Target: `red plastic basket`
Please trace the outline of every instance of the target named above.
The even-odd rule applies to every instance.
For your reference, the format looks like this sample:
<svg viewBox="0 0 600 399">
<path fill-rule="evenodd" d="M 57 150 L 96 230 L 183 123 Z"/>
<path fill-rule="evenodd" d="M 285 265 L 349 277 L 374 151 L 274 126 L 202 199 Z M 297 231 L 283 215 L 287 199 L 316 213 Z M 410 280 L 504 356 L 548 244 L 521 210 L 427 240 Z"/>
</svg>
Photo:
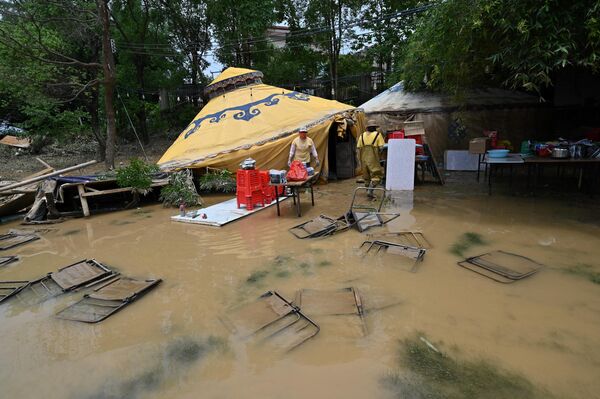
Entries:
<svg viewBox="0 0 600 399">
<path fill-rule="evenodd" d="M 396 131 L 389 133 L 387 137 L 388 137 L 388 140 L 393 139 L 403 139 L 405 138 L 405 134 L 404 131 Z"/>
<path fill-rule="evenodd" d="M 240 208 L 243 204 L 247 210 L 253 210 L 254 206 L 259 205 L 265 206 L 265 197 L 262 191 L 260 190 L 249 192 L 251 191 L 246 191 L 242 189 L 238 189 L 237 194 L 237 207 Z"/>
<path fill-rule="evenodd" d="M 246 191 L 256 191 L 261 189 L 261 178 L 258 170 L 243 170 L 241 169 L 237 171 L 236 178 L 237 189 L 241 189 L 240 188 Z"/>
</svg>

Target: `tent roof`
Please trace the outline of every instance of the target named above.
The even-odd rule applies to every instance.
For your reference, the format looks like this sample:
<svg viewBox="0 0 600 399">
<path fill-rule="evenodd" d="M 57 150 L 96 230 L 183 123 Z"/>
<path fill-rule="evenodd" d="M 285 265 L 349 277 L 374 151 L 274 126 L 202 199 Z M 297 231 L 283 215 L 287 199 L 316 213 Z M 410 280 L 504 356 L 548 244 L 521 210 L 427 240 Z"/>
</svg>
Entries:
<svg viewBox="0 0 600 399">
<path fill-rule="evenodd" d="M 260 83 L 255 83 L 237 88 L 214 97 L 206 104 L 161 158 L 158 163 L 164 169 L 207 166 L 212 158 L 233 153 L 239 150 L 245 150 L 281 139 L 295 133 L 300 128 L 305 126 L 309 128 L 331 118 L 335 115 L 356 108 L 346 104 L 279 88 Z M 229 68 L 214 80 L 217 82 L 237 76 L 236 74 L 258 73 L 260 72 L 238 68 Z"/>
<path fill-rule="evenodd" d="M 211 85 L 219 82 L 233 77 L 242 75 L 259 71 L 243 68 L 229 67 L 219 74 L 210 84 Z"/>
<path fill-rule="evenodd" d="M 474 90 L 467 91 L 462 98 L 457 99 L 453 96 L 426 92 L 409 92 L 404 90 L 403 82 L 400 82 L 360 106 L 366 113 L 389 112 L 433 112 L 446 110 L 463 106 L 472 107 L 528 106 L 539 105 L 538 97 L 518 92 L 494 88 Z"/>
</svg>

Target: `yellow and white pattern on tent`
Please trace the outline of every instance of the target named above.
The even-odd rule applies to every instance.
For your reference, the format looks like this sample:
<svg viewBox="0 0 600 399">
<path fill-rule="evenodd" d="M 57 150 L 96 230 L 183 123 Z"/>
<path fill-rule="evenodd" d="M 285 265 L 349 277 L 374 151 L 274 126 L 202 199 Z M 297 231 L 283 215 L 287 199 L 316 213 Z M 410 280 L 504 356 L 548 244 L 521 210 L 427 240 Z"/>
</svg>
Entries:
<svg viewBox="0 0 600 399">
<path fill-rule="evenodd" d="M 309 135 L 315 142 L 319 156 L 323 159 L 326 155 L 328 130 L 336 116 L 347 111 L 354 111 L 354 107 L 336 101 L 328 100 L 263 84 L 256 84 L 237 89 L 211 99 L 166 152 L 158 162 L 162 169 L 174 169 L 186 167 L 201 167 L 205 166 L 237 168 L 237 162 L 251 155 L 257 162 L 257 168 L 283 168 L 285 164 L 285 156 L 280 156 L 288 150 L 294 135 L 302 126 L 309 126 Z"/>
</svg>

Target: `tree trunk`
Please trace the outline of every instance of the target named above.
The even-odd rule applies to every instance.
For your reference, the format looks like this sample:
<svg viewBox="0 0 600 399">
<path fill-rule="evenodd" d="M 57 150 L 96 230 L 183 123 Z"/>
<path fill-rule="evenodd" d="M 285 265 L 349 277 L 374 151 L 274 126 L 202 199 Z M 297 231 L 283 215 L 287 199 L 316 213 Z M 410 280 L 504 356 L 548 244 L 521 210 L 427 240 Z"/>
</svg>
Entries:
<svg viewBox="0 0 600 399">
<path fill-rule="evenodd" d="M 110 23 L 108 5 L 108 0 L 98 0 L 98 8 L 102 26 L 102 38 L 103 60 L 104 79 L 103 83 L 105 91 L 105 110 L 107 122 L 106 151 L 105 166 L 109 169 L 114 169 L 115 156 L 116 150 L 116 121 L 114 105 L 114 95 L 116 83 L 116 73 L 110 40 Z"/>
<path fill-rule="evenodd" d="M 195 108 L 199 107 L 198 106 L 198 99 L 197 90 L 198 80 L 199 62 L 197 49 L 194 47 L 192 50 L 192 61 L 191 70 L 192 74 L 191 78 L 193 91 L 193 103 Z"/>
<path fill-rule="evenodd" d="M 149 144 L 149 138 L 147 126 L 147 119 L 145 107 L 145 102 L 144 95 L 145 85 L 144 68 L 145 70 L 144 60 L 140 58 L 135 62 L 138 84 L 140 87 L 142 92 L 139 98 L 142 103 L 142 107 L 136 112 L 136 117 L 139 123 L 139 131 L 143 144 Z"/>
<path fill-rule="evenodd" d="M 91 121 L 91 125 L 93 134 L 98 144 L 98 156 L 100 161 L 104 161 L 106 157 L 106 150 L 105 139 L 101 133 L 99 115 L 99 91 L 98 86 L 94 86 L 91 90 L 91 96 L 90 100 L 88 104 L 88 111 L 90 115 Z"/>
</svg>

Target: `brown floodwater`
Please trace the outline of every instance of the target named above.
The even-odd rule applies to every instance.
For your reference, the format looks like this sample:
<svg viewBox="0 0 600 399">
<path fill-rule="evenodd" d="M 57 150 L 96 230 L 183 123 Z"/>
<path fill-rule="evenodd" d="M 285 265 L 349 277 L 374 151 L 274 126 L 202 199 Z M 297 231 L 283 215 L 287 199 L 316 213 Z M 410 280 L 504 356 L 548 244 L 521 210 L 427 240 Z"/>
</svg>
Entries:
<svg viewBox="0 0 600 399">
<path fill-rule="evenodd" d="M 175 223 L 168 218 L 178 211 L 156 205 L 52 225 L 42 239 L 1 254 L 18 254 L 22 260 L 0 269 L 0 280 L 32 279 L 84 258 L 94 258 L 131 277 L 164 279 L 157 289 L 103 322 L 93 325 L 56 319 L 53 315 L 82 296 L 82 292 L 67 294 L 29 308 L 14 300 L 0 306 L 0 397 L 39 398 L 307 398 L 392 398 L 394 394 L 381 383 L 384 376 L 403 367 L 397 356 L 400 340 L 421 335 L 444 351 L 464 359 L 480 359 L 529 380 L 537 389 L 565 398 L 600 398 L 600 287 L 584 275 L 565 272 L 576 266 L 600 272 L 600 209 L 596 200 L 580 197 L 519 197 L 500 194 L 488 197 L 483 186 L 452 181 L 444 187 L 432 186 L 418 187 L 414 194 L 396 193 L 386 207 L 403 215 L 384 228 L 394 231 L 408 229 L 422 231 L 432 245 L 416 273 L 410 273 L 411 260 L 383 253 L 366 255 L 358 248 L 366 236 L 354 230 L 320 240 L 297 240 L 286 229 L 317 214 L 341 215 L 349 203 L 355 182 L 345 181 L 316 187 L 314 209 L 305 203 L 301 220 L 295 217 L 290 200 L 282 205 L 282 217 L 277 219 L 274 206 L 221 228 Z M 354 320 L 345 316 L 313 317 L 322 328 L 318 336 L 286 354 L 271 345 L 250 342 L 230 335 L 219 318 L 227 310 L 256 298 L 267 290 L 276 290 L 291 301 L 299 288 L 331 289 L 357 286 L 365 301 L 368 335 L 363 337 Z M 500 284 L 456 266 L 461 258 L 449 250 L 467 232 L 478 233 L 486 243 L 465 249 L 465 257 L 499 249 L 524 255 L 546 265 L 538 274 L 512 284 Z M 0 226 L 0 232 L 19 226 L 16 222 Z"/>
</svg>

